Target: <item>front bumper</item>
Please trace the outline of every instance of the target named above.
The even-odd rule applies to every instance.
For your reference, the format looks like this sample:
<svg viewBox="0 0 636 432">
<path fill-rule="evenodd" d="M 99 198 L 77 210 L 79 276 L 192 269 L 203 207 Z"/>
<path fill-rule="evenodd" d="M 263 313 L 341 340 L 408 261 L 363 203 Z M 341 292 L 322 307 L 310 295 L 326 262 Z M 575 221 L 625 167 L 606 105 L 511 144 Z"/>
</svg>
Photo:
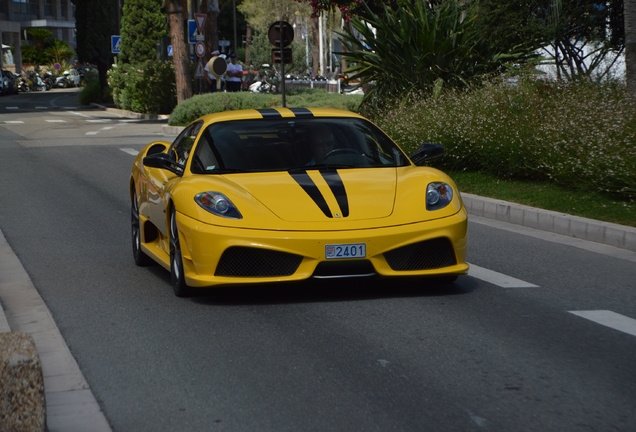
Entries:
<svg viewBox="0 0 636 432">
<path fill-rule="evenodd" d="M 441 276 L 467 274 L 468 268 L 465 259 L 467 243 L 467 213 L 463 207 L 459 212 L 451 216 L 431 221 L 384 228 L 337 231 L 284 231 L 231 228 L 208 225 L 179 213 L 177 218 L 184 262 L 186 283 L 193 287 L 206 287 L 218 285 L 248 284 L 303 280 L 313 276 L 319 264 L 338 261 L 345 277 L 348 263 L 359 264 L 361 260 L 326 260 L 325 255 L 325 244 L 366 243 L 366 259 L 371 265 L 376 274 L 385 277 Z M 393 252 L 400 250 L 411 254 L 426 253 L 433 256 L 424 259 L 428 264 L 422 266 L 407 264 L 396 265 Z M 454 255 L 453 259 L 436 259 L 440 238 L 442 243 L 448 243 L 445 255 Z M 233 266 L 226 266 L 230 254 L 234 255 Z M 237 256 L 237 250 L 250 253 Z M 279 266 L 282 270 L 271 270 L 272 266 Z M 422 261 L 417 257 L 413 257 L 412 262 Z M 243 265 L 242 269 L 226 270 Z M 429 245 L 424 250 L 418 244 Z"/>
</svg>

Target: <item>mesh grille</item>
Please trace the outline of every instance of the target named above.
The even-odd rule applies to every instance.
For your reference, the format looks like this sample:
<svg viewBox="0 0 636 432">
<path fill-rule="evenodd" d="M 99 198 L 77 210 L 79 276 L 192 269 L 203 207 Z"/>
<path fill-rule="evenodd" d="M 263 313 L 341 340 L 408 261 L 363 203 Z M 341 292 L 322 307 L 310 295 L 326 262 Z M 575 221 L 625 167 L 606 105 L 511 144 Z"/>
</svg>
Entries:
<svg viewBox="0 0 636 432">
<path fill-rule="evenodd" d="M 384 257 L 392 270 L 399 271 L 422 270 L 440 268 L 457 264 L 453 247 L 449 239 L 444 237 L 429 240 L 409 245 L 384 253 Z"/>
<path fill-rule="evenodd" d="M 247 277 L 265 277 L 288 276 L 293 274 L 300 264 L 303 258 L 300 256 L 283 252 L 237 246 L 228 248 L 223 254 L 217 267 L 215 275 L 220 276 Z"/>
<path fill-rule="evenodd" d="M 368 260 L 353 260 L 349 261 L 322 261 L 316 268 L 313 275 L 315 277 L 351 276 L 376 274 L 374 267 Z"/>
</svg>

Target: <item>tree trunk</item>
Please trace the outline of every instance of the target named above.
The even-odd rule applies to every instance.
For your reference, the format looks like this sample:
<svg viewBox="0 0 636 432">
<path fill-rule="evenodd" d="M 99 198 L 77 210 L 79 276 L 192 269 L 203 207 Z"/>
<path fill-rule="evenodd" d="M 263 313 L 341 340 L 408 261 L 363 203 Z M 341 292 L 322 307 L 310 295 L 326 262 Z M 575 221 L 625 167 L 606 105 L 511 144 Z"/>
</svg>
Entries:
<svg viewBox="0 0 636 432">
<path fill-rule="evenodd" d="M 192 97 L 192 93 L 189 62 L 189 51 L 185 37 L 185 25 L 184 14 L 187 10 L 186 0 L 167 0 L 166 8 L 169 18 L 169 23 L 171 35 L 171 41 L 173 48 L 173 57 L 176 79 L 177 101 L 178 104 Z"/>
<path fill-rule="evenodd" d="M 218 16 L 220 12 L 218 0 L 202 0 L 200 7 L 200 13 L 203 13 L 207 15 L 206 22 L 204 28 L 204 32 L 206 51 L 206 58 L 209 59 L 212 52 L 219 49 L 218 40 Z"/>
<path fill-rule="evenodd" d="M 626 81 L 628 90 L 634 100 L 636 101 L 636 0 L 624 0 L 624 17 L 625 39 L 625 52 L 626 74 Z"/>
</svg>

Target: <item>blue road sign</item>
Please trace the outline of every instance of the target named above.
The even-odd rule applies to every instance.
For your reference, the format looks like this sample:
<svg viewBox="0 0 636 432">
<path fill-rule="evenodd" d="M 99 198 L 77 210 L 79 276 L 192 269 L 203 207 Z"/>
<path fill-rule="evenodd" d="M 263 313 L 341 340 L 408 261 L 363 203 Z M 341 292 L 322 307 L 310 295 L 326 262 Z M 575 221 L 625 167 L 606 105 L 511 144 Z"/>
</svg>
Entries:
<svg viewBox="0 0 636 432">
<path fill-rule="evenodd" d="M 119 54 L 120 52 L 121 35 L 111 35 L 111 53 L 115 54 Z"/>
<path fill-rule="evenodd" d="M 173 57 L 173 46 L 171 45 L 170 44 L 167 48 L 167 53 L 169 57 Z"/>
<path fill-rule="evenodd" d="M 195 20 L 188 20 L 188 37 L 189 43 L 194 44 L 198 43 L 197 42 L 196 38 L 196 34 L 198 34 L 197 30 L 197 26 Z"/>
</svg>

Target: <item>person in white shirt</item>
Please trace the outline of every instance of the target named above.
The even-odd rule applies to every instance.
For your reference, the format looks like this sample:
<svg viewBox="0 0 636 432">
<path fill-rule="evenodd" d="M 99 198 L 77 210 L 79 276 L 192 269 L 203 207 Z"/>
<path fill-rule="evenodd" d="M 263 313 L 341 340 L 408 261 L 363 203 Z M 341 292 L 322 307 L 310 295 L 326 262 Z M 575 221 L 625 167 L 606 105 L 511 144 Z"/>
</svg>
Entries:
<svg viewBox="0 0 636 432">
<path fill-rule="evenodd" d="M 241 89 L 241 81 L 243 74 L 243 69 L 241 65 L 237 63 L 237 56 L 235 52 L 230 55 L 230 62 L 227 67 L 226 76 L 227 74 L 226 83 L 226 90 L 229 92 L 239 92 Z"/>
</svg>

